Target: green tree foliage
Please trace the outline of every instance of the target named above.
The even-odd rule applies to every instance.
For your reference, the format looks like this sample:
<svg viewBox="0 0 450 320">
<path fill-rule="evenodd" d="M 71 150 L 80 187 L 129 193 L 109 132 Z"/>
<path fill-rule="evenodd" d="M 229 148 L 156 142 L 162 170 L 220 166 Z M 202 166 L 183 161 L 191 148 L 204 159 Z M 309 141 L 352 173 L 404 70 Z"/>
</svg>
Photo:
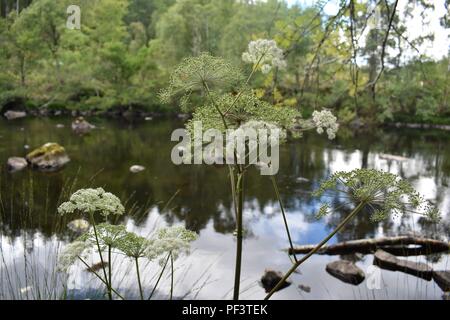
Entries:
<svg viewBox="0 0 450 320">
<path fill-rule="evenodd" d="M 12 99 L 24 101 L 27 107 L 66 108 L 104 110 L 113 108 L 126 109 L 162 110 L 156 95 L 169 81 L 169 70 L 187 57 L 200 55 L 205 52 L 223 57 L 248 72 L 250 67 L 242 63 L 241 56 L 249 41 L 259 38 L 274 39 L 283 50 L 289 67 L 266 74 L 257 74 L 252 84 L 254 91 L 259 98 L 263 97 L 277 107 L 284 105 L 294 106 L 306 117 L 316 109 L 326 108 L 334 110 L 341 122 L 363 121 L 368 122 L 403 121 L 448 123 L 450 118 L 450 105 L 449 55 L 437 62 L 422 53 L 423 45 L 432 41 L 434 34 L 420 34 L 411 39 L 406 28 L 408 20 L 419 12 L 424 16 L 435 9 L 433 2 L 424 0 L 409 1 L 401 10 L 396 0 L 381 1 L 369 0 L 364 1 L 342 0 L 338 2 L 338 11 L 330 15 L 325 12 L 326 1 L 318 1 L 311 7 L 291 6 L 280 0 L 256 1 L 214 0 L 109 0 L 95 1 L 81 0 L 76 3 L 81 9 L 81 30 L 71 30 L 66 27 L 68 0 L 23 0 L 17 1 L 3 0 L 0 7 L 0 107 Z M 439 22 L 446 29 L 448 25 L 448 14 L 441 17 Z"/>
</svg>

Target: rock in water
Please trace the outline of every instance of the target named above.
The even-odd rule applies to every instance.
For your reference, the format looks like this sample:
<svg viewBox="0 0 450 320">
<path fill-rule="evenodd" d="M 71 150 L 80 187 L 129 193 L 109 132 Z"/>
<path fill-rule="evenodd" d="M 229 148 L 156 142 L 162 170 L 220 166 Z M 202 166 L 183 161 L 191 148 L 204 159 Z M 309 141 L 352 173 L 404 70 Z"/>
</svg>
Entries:
<svg viewBox="0 0 450 320">
<path fill-rule="evenodd" d="M 307 293 L 310 293 L 311 291 L 311 287 L 306 285 L 299 284 L 298 287 L 301 290 Z"/>
<path fill-rule="evenodd" d="M 373 264 L 378 266 L 383 269 L 394 271 L 400 271 L 412 275 L 416 276 L 429 281 L 431 280 L 433 275 L 433 271 L 431 267 L 424 263 L 408 261 L 409 260 L 399 259 L 393 255 L 383 250 L 379 249 L 375 252 Z"/>
<path fill-rule="evenodd" d="M 95 126 L 86 121 L 83 117 L 80 116 L 73 121 L 71 125 L 73 131 L 78 134 L 85 134 L 91 131 L 91 129 L 95 128 Z"/>
<path fill-rule="evenodd" d="M 380 159 L 389 160 L 397 161 L 401 162 L 409 160 L 408 158 L 402 156 L 387 154 L 381 154 L 379 155 Z"/>
<path fill-rule="evenodd" d="M 280 272 L 272 270 L 265 270 L 265 272 L 261 279 L 262 286 L 263 286 L 266 292 L 267 293 L 271 291 L 283 277 L 283 274 Z M 291 282 L 287 281 L 284 281 L 282 285 L 277 291 L 279 291 L 291 285 Z"/>
<path fill-rule="evenodd" d="M 449 291 L 450 291 L 450 271 L 434 271 L 433 274 L 433 279 L 444 292 Z"/>
<path fill-rule="evenodd" d="M 27 167 L 28 164 L 26 159 L 21 157 L 9 157 L 7 161 L 7 167 L 9 172 L 14 172 L 22 170 Z"/>
<path fill-rule="evenodd" d="M 90 226 L 89 222 L 83 219 L 77 219 L 68 223 L 67 226 L 69 229 L 77 233 L 83 233 L 88 230 Z"/>
<path fill-rule="evenodd" d="M 339 260 L 330 263 L 326 265 L 326 270 L 329 274 L 346 283 L 357 285 L 364 281 L 365 277 L 365 273 L 352 262 L 345 260 Z"/>
<path fill-rule="evenodd" d="M 26 112 L 22 111 L 16 111 L 10 110 L 6 112 L 5 111 L 4 115 L 7 120 L 13 120 L 18 118 L 22 118 L 26 116 Z"/>
<path fill-rule="evenodd" d="M 56 143 L 47 143 L 42 146 L 36 149 L 29 153 L 26 157 L 27 161 L 31 164 L 32 167 L 42 171 L 48 171 L 46 172 L 56 171 L 62 168 L 65 164 L 69 162 L 70 160 L 64 148 Z"/>
<path fill-rule="evenodd" d="M 138 173 L 146 169 L 144 168 L 146 167 L 139 165 L 134 165 L 130 167 L 130 172 L 134 173 Z"/>
</svg>

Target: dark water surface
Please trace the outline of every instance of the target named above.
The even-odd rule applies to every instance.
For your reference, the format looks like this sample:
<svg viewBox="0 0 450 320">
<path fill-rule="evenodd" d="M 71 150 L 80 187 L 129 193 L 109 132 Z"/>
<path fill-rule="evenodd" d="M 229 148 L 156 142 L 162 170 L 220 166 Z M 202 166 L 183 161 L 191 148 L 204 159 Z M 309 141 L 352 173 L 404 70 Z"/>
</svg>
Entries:
<svg viewBox="0 0 450 320">
<path fill-rule="evenodd" d="M 170 161 L 170 152 L 175 143 L 170 141 L 171 131 L 182 126 L 180 121 L 158 120 L 133 123 L 122 120 L 90 119 L 98 128 L 82 138 L 71 132 L 69 118 L 38 119 L 27 118 L 10 121 L 0 120 L 0 209 L 1 213 L 0 246 L 0 298 L 56 298 L 62 294 L 62 283 L 68 286 L 67 296 L 77 298 L 96 297 L 100 283 L 80 266 L 73 268 L 69 275 L 57 273 L 54 268 L 57 252 L 74 237 L 56 211 L 57 204 L 68 199 L 71 192 L 83 187 L 102 187 L 120 197 L 126 205 L 128 213 L 122 220 L 128 228 L 144 235 L 163 225 L 181 224 L 200 233 L 190 256 L 181 258 L 176 262 L 175 295 L 179 298 L 231 298 L 234 270 L 235 241 L 233 236 L 234 222 L 227 169 L 204 165 L 176 166 Z M 334 142 L 316 134 L 308 134 L 299 141 L 283 145 L 280 151 L 280 170 L 277 179 L 286 208 L 294 242 L 298 244 L 313 244 L 318 242 L 341 221 L 347 211 L 338 212 L 322 220 L 316 220 L 314 214 L 321 203 L 309 194 L 323 178 L 336 171 L 365 167 L 387 170 L 408 179 L 425 197 L 439 206 L 445 220 L 438 226 L 430 225 L 418 216 L 396 218 L 376 225 L 361 213 L 343 232 L 332 239 L 332 243 L 352 239 L 413 233 L 448 239 L 450 214 L 450 132 L 413 130 L 375 130 L 360 135 L 342 128 Z M 281 214 L 269 179 L 252 168 L 246 182 L 244 221 L 246 236 L 244 244 L 241 298 L 261 299 L 265 294 L 258 281 L 266 268 L 286 271 L 291 263 L 283 249 L 288 246 Z M 292 277 L 293 285 L 276 294 L 274 298 L 305 299 L 440 299 L 442 292 L 435 283 L 397 272 L 381 270 L 379 289 L 369 289 L 365 281 L 358 286 L 343 283 L 325 272 L 325 264 L 340 258 L 336 256 L 315 256 Z M 6 159 L 11 156 L 21 156 L 47 142 L 58 142 L 66 148 L 71 161 L 61 172 L 48 174 L 27 170 L 11 174 L 6 171 Z M 132 264 L 118 256 L 113 259 L 115 286 L 133 295 L 135 277 Z M 425 261 L 437 269 L 450 269 L 448 255 L 409 257 L 413 261 Z M 144 286 L 150 292 L 159 266 L 150 263 L 144 270 Z M 350 257 L 362 269 L 371 273 L 372 255 Z M 170 280 L 166 275 L 158 293 L 158 298 L 165 298 Z M 405 161 L 384 160 L 383 152 L 409 158 Z M 129 173 L 129 167 L 135 164 L 146 166 L 146 171 L 135 174 Z M 298 289 L 299 284 L 311 287 L 310 293 Z M 165 212 L 161 212 L 167 202 L 178 191 Z M 55 128 L 58 123 L 64 124 L 66 128 Z"/>
</svg>

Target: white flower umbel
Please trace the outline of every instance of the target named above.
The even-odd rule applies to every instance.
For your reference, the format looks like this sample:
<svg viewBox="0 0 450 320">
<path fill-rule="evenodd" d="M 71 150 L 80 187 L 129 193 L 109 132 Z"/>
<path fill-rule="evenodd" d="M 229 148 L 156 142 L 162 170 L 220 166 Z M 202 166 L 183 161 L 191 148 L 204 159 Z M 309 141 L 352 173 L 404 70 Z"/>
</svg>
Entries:
<svg viewBox="0 0 450 320">
<path fill-rule="evenodd" d="M 69 201 L 63 203 L 58 207 L 58 212 L 63 215 L 72 213 L 76 211 L 86 214 L 100 213 L 102 216 L 106 217 L 110 215 L 122 215 L 125 210 L 119 198 L 101 188 L 94 189 L 90 188 L 88 189 L 81 189 L 77 191 L 70 197 Z"/>
<path fill-rule="evenodd" d="M 62 252 L 58 255 L 58 259 L 57 266 L 59 271 L 67 272 L 68 269 L 77 261 L 78 257 L 82 257 L 84 252 L 86 255 L 90 248 L 89 244 L 84 241 L 74 241 L 66 246 Z"/>
<path fill-rule="evenodd" d="M 314 124 L 317 129 L 317 133 L 322 134 L 325 130 L 327 134 L 329 139 L 334 139 L 338 130 L 339 126 L 337 122 L 337 118 L 328 110 L 324 110 L 320 111 L 314 111 L 312 115 L 312 120 Z"/>
<path fill-rule="evenodd" d="M 285 69 L 287 65 L 284 59 L 283 51 L 279 48 L 274 40 L 263 39 L 259 39 L 254 41 L 249 42 L 247 51 L 242 54 L 242 60 L 247 63 L 257 64 L 260 66 L 262 73 L 266 74 L 276 67 L 280 69 Z"/>
<path fill-rule="evenodd" d="M 155 238 L 152 242 L 152 245 L 148 247 L 145 256 L 151 260 L 166 253 L 170 253 L 174 260 L 178 257 L 180 253 L 189 253 L 190 247 L 191 242 L 197 239 L 198 235 L 194 232 L 186 229 L 182 226 L 171 226 L 173 227 L 164 228 L 159 230 Z M 160 262 L 164 262 L 163 260 Z"/>
</svg>

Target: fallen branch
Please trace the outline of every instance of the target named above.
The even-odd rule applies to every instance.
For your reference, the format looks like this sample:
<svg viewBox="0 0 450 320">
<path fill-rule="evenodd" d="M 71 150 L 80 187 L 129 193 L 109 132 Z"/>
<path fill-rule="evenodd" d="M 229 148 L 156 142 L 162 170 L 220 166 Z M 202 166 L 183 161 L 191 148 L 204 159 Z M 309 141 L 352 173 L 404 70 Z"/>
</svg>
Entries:
<svg viewBox="0 0 450 320">
<path fill-rule="evenodd" d="M 377 249 L 382 249 L 387 252 L 399 256 L 403 256 L 426 255 L 434 253 L 446 252 L 450 251 L 450 242 L 411 236 L 398 236 L 396 237 L 386 237 L 375 239 L 363 239 L 348 241 L 330 245 L 325 245 L 317 252 L 318 254 L 335 255 L 358 253 L 367 254 L 374 253 Z M 316 245 L 301 245 L 303 246 L 298 246 L 293 249 L 288 249 L 289 254 L 308 254 Z"/>
</svg>

